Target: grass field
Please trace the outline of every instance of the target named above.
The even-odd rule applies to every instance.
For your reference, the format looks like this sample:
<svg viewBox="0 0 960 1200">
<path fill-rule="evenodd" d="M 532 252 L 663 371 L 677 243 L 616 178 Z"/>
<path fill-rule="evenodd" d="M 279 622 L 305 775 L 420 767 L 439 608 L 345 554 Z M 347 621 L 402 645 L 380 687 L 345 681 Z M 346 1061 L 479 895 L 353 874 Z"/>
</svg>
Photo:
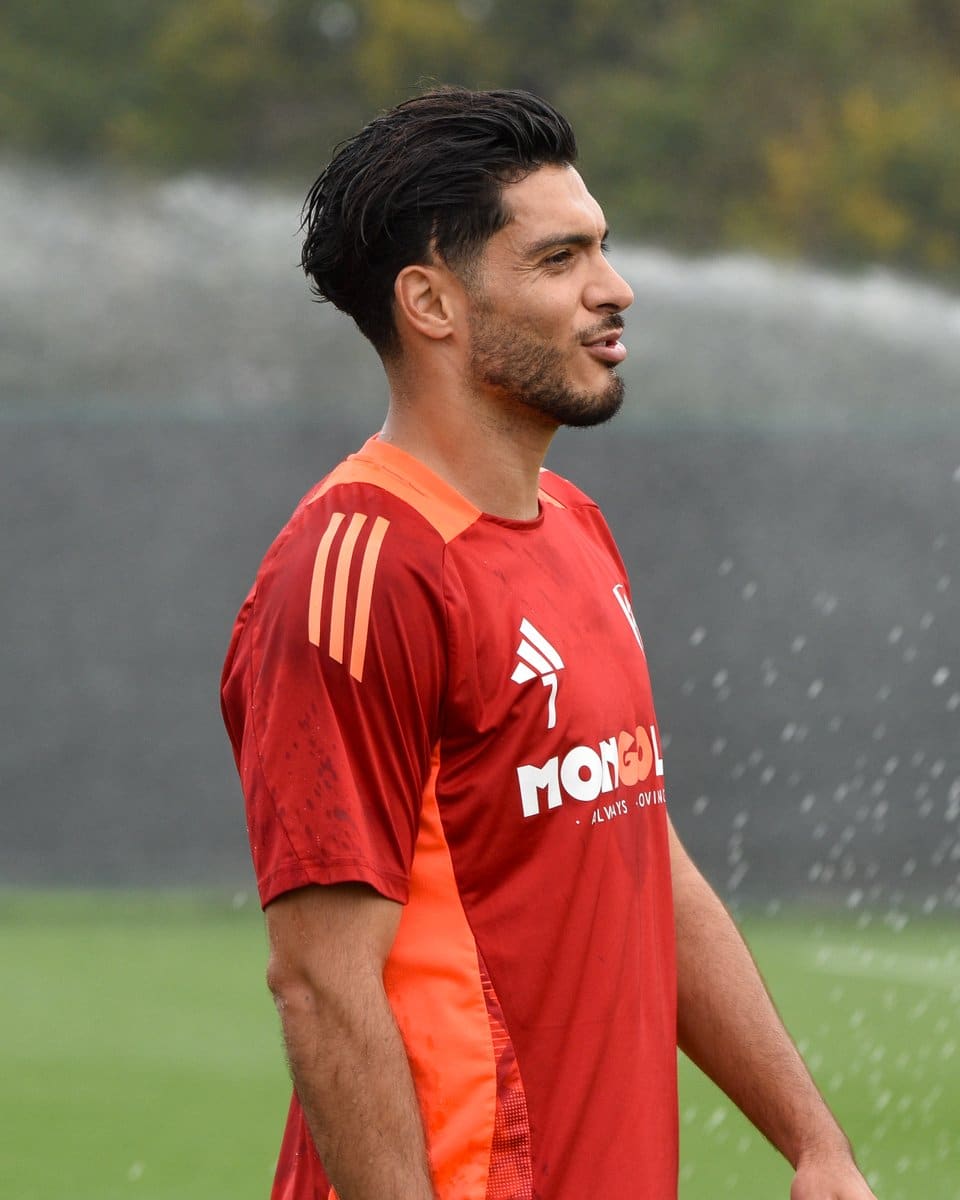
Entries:
<svg viewBox="0 0 960 1200">
<path fill-rule="evenodd" d="M 0 1029 L 0 1195 L 6 1200 L 265 1200 L 289 1094 L 275 1015 L 263 983 L 265 950 L 261 919 L 253 899 L 154 893 L 0 893 Z M 960 1196 L 960 942 L 955 925 L 924 921 L 895 931 L 878 919 L 862 930 L 838 917 L 798 914 L 744 921 L 749 941 L 820 1083 L 849 1130 L 880 1200 L 958 1200 Z M 681 1066 L 682 1200 L 788 1197 L 789 1170 L 714 1089 L 684 1062 Z"/>
</svg>

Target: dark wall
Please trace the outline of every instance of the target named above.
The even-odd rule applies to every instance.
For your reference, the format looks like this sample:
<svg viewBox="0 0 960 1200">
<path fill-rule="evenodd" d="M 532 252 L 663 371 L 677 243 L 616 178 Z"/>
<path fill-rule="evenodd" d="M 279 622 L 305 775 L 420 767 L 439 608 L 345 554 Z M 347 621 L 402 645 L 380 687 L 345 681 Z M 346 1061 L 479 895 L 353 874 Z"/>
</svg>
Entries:
<svg viewBox="0 0 960 1200">
<path fill-rule="evenodd" d="M 958 903 L 960 787 L 960 478 L 960 436 L 677 431 L 653 433 L 615 427 L 560 436 L 550 462 L 601 500 L 631 572 L 667 745 L 668 793 L 674 820 L 713 879 L 729 895 L 765 902 L 821 895 L 855 905 L 940 907 Z M 0 718 L 3 722 L 0 882 L 248 885 L 250 879 L 239 791 L 218 710 L 218 674 L 233 619 L 266 546 L 301 494 L 370 430 L 332 415 L 321 429 L 256 423 L 7 423 L 0 439 L 3 568 Z"/>
</svg>

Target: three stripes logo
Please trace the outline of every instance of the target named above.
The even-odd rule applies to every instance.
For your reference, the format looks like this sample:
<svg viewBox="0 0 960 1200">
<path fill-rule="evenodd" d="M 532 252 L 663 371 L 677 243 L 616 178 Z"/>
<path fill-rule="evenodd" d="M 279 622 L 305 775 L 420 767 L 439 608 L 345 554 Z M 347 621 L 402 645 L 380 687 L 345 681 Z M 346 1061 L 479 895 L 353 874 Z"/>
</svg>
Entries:
<svg viewBox="0 0 960 1200">
<path fill-rule="evenodd" d="M 557 720 L 556 701 L 558 686 L 558 671 L 564 668 L 564 662 L 555 648 L 525 617 L 520 624 L 521 640 L 516 652 L 519 661 L 510 677 L 515 684 L 523 684 L 540 677 L 542 685 L 549 689 L 547 729 L 554 728 Z"/>
<path fill-rule="evenodd" d="M 335 661 L 346 665 L 351 676 L 362 681 L 368 637 L 372 595 L 379 556 L 390 522 L 379 515 L 368 525 L 367 514 L 355 513 L 348 518 L 344 513 L 334 512 L 320 541 L 314 563 L 308 609 L 308 641 L 319 648 L 324 648 Z M 345 521 L 346 525 L 335 556 L 331 551 Z"/>
</svg>

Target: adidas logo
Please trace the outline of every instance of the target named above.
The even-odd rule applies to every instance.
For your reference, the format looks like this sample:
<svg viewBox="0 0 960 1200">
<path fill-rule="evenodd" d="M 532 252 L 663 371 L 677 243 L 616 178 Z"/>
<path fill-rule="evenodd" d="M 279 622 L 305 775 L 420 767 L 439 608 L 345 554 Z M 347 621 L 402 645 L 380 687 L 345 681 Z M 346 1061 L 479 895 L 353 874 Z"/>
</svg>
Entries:
<svg viewBox="0 0 960 1200">
<path fill-rule="evenodd" d="M 511 676 L 512 681 L 517 684 L 523 684 L 540 677 L 542 685 L 549 689 L 547 729 L 553 729 L 557 723 L 556 700 L 558 685 L 558 671 L 564 668 L 564 663 L 558 652 L 550 643 L 525 617 L 520 624 L 521 640 L 516 652 L 519 660 Z"/>
</svg>

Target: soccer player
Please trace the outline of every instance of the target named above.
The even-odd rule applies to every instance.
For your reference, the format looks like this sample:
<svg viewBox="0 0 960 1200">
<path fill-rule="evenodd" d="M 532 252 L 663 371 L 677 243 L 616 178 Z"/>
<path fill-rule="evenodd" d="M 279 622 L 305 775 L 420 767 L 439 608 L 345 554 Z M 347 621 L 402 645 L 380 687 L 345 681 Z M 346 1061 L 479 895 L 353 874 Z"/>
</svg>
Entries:
<svg viewBox="0 0 960 1200">
<path fill-rule="evenodd" d="M 575 168 L 576 146 L 569 124 L 548 104 L 524 92 L 439 89 L 384 113 L 338 149 L 307 198 L 303 264 L 318 294 L 349 314 L 380 354 L 390 387 L 384 428 L 308 493 L 269 551 L 237 621 L 223 676 L 223 707 L 245 794 L 251 848 L 270 941 L 268 980 L 278 1007 L 295 1088 L 272 1190 L 275 1200 L 675 1200 L 677 1189 L 676 1049 L 679 1044 L 795 1166 L 792 1200 L 871 1200 L 846 1139 L 806 1071 L 729 916 L 681 846 L 667 816 L 662 744 L 625 568 L 598 508 L 572 484 L 541 468 L 555 429 L 606 422 L 622 404 L 623 319 L 632 291 L 607 260 L 605 217 Z"/>
</svg>

